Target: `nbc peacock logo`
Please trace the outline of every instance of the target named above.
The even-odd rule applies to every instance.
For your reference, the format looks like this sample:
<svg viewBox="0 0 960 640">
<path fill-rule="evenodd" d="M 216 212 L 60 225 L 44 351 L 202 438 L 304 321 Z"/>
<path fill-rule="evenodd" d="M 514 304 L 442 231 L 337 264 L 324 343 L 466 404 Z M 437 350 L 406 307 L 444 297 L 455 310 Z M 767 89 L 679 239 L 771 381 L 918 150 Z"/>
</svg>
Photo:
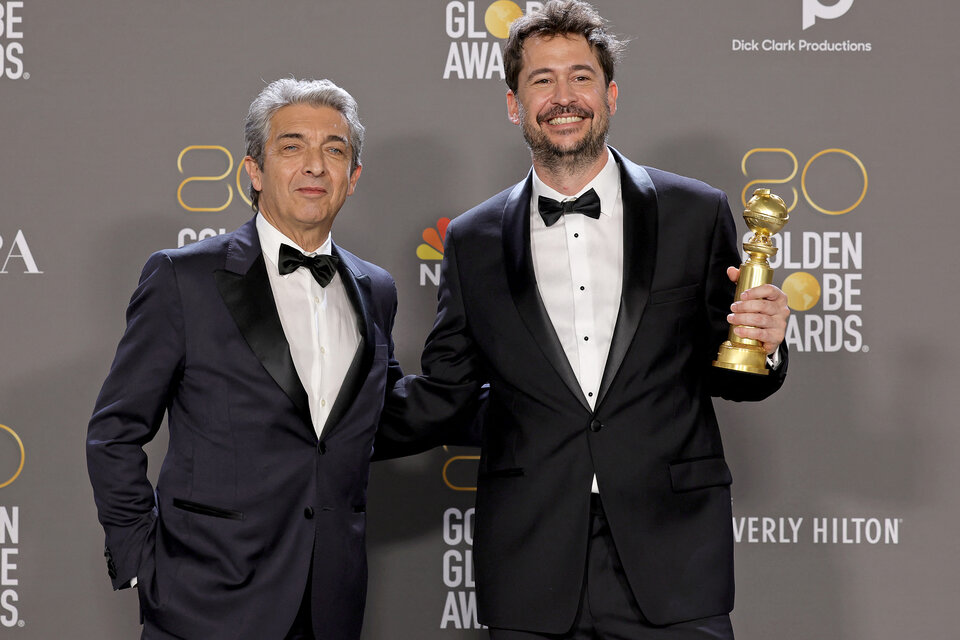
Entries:
<svg viewBox="0 0 960 640">
<path fill-rule="evenodd" d="M 450 219 L 442 216 L 436 223 L 436 227 L 425 228 L 422 233 L 423 242 L 416 248 L 416 255 L 422 262 L 420 263 L 419 280 L 420 286 L 426 286 L 428 282 L 435 286 L 439 286 L 440 272 L 440 262 L 445 254 L 443 244 Z"/>
</svg>

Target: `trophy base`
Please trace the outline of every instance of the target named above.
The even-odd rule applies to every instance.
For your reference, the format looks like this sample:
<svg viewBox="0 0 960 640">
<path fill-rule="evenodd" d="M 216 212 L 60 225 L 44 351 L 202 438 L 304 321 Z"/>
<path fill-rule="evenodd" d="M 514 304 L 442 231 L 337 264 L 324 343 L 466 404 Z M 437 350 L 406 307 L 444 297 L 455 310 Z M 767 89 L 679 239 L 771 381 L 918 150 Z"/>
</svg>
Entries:
<svg viewBox="0 0 960 640">
<path fill-rule="evenodd" d="M 768 375 L 769 371 L 766 366 L 766 352 L 760 347 L 734 345 L 731 341 L 727 340 L 720 346 L 717 359 L 711 363 L 715 367 L 758 375 Z"/>
</svg>

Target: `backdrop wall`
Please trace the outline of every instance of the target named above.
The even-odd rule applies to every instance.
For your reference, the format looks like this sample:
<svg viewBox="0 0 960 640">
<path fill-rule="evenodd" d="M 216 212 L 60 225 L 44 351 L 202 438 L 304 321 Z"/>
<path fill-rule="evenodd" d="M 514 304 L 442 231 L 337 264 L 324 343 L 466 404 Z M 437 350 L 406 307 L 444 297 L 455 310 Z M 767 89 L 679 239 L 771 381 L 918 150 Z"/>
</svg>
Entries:
<svg viewBox="0 0 960 640">
<path fill-rule="evenodd" d="M 955 1 L 596 0 L 599 10 L 631 44 L 617 75 L 621 96 L 609 140 L 634 161 L 694 176 L 726 190 L 736 211 L 743 192 L 769 185 L 792 206 L 790 223 L 779 239 L 776 281 L 791 294 L 791 372 L 784 390 L 762 405 L 719 405 L 728 459 L 733 470 L 738 592 L 734 621 L 741 640 L 953 638 L 960 566 L 956 366 L 960 355 L 950 324 L 957 318 L 958 218 L 952 217 L 958 140 L 955 30 L 960 14 Z M 505 15 L 535 9 L 538 3 L 506 0 L 329 0 L 169 2 L 0 0 L 0 635 L 16 640 L 131 638 L 138 635 L 136 593 L 111 593 L 83 453 L 86 422 L 122 331 L 125 306 L 148 254 L 239 226 L 252 215 L 238 182 L 244 111 L 265 82 L 284 76 L 328 77 L 353 92 L 368 130 L 363 176 L 333 228 L 336 242 L 390 270 L 398 282 L 400 306 L 395 336 L 401 363 L 413 373 L 434 314 L 439 251 L 429 248 L 432 228 L 520 179 L 530 166 L 522 137 L 506 118 L 500 49 Z M 471 450 L 439 450 L 374 467 L 368 504 L 371 571 L 364 638 L 478 639 L 469 556 L 475 461 Z M 163 438 L 149 445 L 155 474 L 165 445 Z"/>
</svg>

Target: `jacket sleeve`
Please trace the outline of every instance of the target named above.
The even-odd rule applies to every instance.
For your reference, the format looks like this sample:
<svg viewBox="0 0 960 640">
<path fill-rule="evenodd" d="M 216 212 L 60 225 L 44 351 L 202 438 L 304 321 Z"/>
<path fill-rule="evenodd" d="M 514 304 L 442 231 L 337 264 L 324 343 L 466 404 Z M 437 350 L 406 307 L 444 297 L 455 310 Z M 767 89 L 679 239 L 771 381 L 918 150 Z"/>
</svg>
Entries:
<svg viewBox="0 0 960 640">
<path fill-rule="evenodd" d="M 147 477 L 147 457 L 142 447 L 155 437 L 178 383 L 184 360 L 183 314 L 174 269 L 169 257 L 161 252 L 150 257 L 142 272 L 139 284 L 127 308 L 127 325 L 109 373 L 103 385 L 88 427 L 86 446 L 87 464 L 100 522 L 105 530 L 108 568 L 115 589 L 127 586 L 137 573 L 144 544 L 152 530 L 157 514 L 154 490 Z"/>
<path fill-rule="evenodd" d="M 427 339 L 421 361 L 422 375 L 401 377 L 388 391 L 378 435 L 378 443 L 387 440 L 396 443 L 415 443 L 423 450 L 441 444 L 451 444 L 479 446 L 485 394 L 483 387 L 486 377 L 476 346 L 471 336 L 461 288 L 454 228 L 448 229 L 438 291 L 438 311 L 434 326 Z"/>
<path fill-rule="evenodd" d="M 758 401 L 770 396 L 781 387 L 785 379 L 788 363 L 787 343 L 782 342 L 779 348 L 780 362 L 778 367 L 765 376 L 738 372 L 715 367 L 710 364 L 716 357 L 719 346 L 727 337 L 729 326 L 726 317 L 729 313 L 735 290 L 735 286 L 726 275 L 727 266 L 740 266 L 741 259 L 734 221 L 725 195 L 721 194 L 717 209 L 705 282 L 705 297 L 709 335 L 713 336 L 713 344 L 707 346 L 708 351 L 705 355 L 705 365 L 710 369 L 706 372 L 710 394 L 734 401 Z"/>
</svg>

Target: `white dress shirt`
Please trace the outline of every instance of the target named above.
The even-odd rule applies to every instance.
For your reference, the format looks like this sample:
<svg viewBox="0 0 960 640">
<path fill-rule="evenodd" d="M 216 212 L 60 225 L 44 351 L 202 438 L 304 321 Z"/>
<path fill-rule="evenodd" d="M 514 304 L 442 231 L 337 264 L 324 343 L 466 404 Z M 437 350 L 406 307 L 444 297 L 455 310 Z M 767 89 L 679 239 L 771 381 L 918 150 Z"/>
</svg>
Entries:
<svg viewBox="0 0 960 640">
<path fill-rule="evenodd" d="M 623 207 L 618 166 L 608 149 L 607 162 L 598 175 L 574 196 L 565 196 L 543 183 L 534 169 L 530 209 L 531 251 L 538 290 L 564 351 L 591 408 L 595 406 L 619 309 L 622 285 L 623 243 Z M 601 216 L 596 220 L 580 214 L 565 214 L 549 228 L 538 213 L 538 197 L 543 196 L 561 201 L 574 199 L 592 188 L 595 190 L 601 201 Z M 598 492 L 597 480 L 593 478 L 593 491 Z"/>
<path fill-rule="evenodd" d="M 592 410 L 595 405 L 615 326 L 621 298 L 623 261 L 623 208 L 619 168 L 608 148 L 607 162 L 597 176 L 573 196 L 565 196 L 542 182 L 534 168 L 530 208 L 531 250 L 539 293 L 568 360 Z M 546 226 L 538 210 L 538 197 L 543 196 L 560 201 L 576 199 L 593 187 L 601 201 L 601 216 L 596 220 L 580 214 L 566 214 L 550 227 Z M 766 358 L 770 369 L 778 368 L 780 362 L 779 351 Z M 591 491 L 599 493 L 595 475 Z"/>
<path fill-rule="evenodd" d="M 289 344 L 294 366 L 307 393 L 313 426 L 318 437 L 322 434 L 327 419 L 360 343 L 360 334 L 354 308 L 348 297 L 341 276 L 337 273 L 326 287 L 321 287 L 305 267 L 286 275 L 280 275 L 277 265 L 280 245 L 287 244 L 308 255 L 331 254 L 332 239 L 329 235 L 323 245 L 313 252 L 307 252 L 270 224 L 262 215 L 257 214 L 256 225 L 270 283 L 283 330 Z"/>
</svg>

